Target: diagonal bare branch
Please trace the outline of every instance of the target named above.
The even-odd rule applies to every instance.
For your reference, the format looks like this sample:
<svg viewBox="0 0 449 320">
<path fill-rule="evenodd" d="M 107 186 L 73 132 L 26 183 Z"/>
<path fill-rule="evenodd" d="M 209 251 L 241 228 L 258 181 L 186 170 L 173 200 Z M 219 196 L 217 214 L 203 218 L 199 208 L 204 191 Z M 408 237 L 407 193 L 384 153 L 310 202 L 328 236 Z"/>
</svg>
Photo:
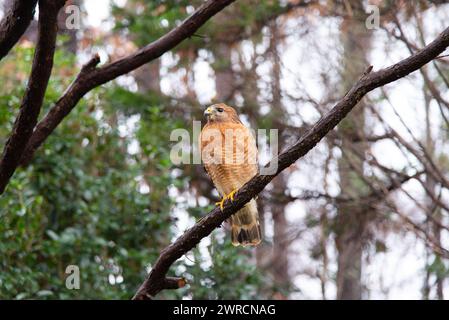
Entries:
<svg viewBox="0 0 449 320">
<path fill-rule="evenodd" d="M 172 264 L 193 248 L 204 238 L 264 189 L 267 184 L 277 175 L 307 153 L 352 110 L 367 93 L 377 88 L 402 78 L 415 71 L 435 58 L 449 46 L 449 28 L 447 28 L 431 43 L 421 50 L 407 58 L 387 68 L 374 72 L 370 72 L 372 67 L 368 68 L 362 77 L 340 101 L 325 115 L 316 123 L 294 144 L 271 161 L 267 166 L 275 162 L 279 165 L 276 173 L 272 175 L 258 175 L 253 178 L 240 189 L 235 196 L 234 202 L 227 200 L 222 212 L 218 207 L 213 210 L 169 246 L 162 251 L 151 271 L 132 299 L 141 300 L 150 299 L 166 287 L 166 276 Z"/>
</svg>

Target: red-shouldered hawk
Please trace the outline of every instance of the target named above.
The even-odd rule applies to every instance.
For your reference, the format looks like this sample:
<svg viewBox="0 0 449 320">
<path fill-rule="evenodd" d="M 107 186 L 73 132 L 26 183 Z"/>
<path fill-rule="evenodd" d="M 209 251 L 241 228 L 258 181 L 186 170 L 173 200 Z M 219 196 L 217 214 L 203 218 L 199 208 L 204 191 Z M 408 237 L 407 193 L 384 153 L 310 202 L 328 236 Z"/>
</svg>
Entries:
<svg viewBox="0 0 449 320">
<path fill-rule="evenodd" d="M 204 113 L 207 117 L 207 122 L 201 132 L 199 139 L 202 160 L 205 168 L 223 199 L 216 203 L 222 208 L 224 201 L 228 198 L 232 200 L 236 191 L 258 173 L 257 156 L 257 147 L 253 136 L 248 128 L 243 125 L 233 107 L 221 103 L 208 107 Z M 232 245 L 255 246 L 261 242 L 261 234 L 256 201 L 253 199 L 230 218 Z"/>
</svg>

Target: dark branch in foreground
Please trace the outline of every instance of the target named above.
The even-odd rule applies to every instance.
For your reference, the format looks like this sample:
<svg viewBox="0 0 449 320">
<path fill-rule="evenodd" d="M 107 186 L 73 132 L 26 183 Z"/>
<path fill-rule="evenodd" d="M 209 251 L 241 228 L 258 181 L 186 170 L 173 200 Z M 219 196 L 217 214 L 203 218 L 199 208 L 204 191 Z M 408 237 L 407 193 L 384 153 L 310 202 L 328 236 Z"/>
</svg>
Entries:
<svg viewBox="0 0 449 320">
<path fill-rule="evenodd" d="M 447 28 L 431 43 L 411 56 L 387 68 L 374 72 L 370 72 L 373 67 L 369 67 L 359 80 L 343 98 L 325 115 L 314 125 L 294 144 L 271 161 L 269 165 L 278 162 L 278 171 L 272 175 L 258 175 L 253 178 L 240 189 L 235 196 L 234 202 L 226 201 L 222 212 L 218 207 L 208 213 L 205 217 L 188 230 L 173 243 L 163 250 L 154 265 L 151 271 L 133 298 L 137 300 L 150 299 L 166 287 L 166 275 L 171 265 L 198 244 L 204 238 L 264 189 L 267 184 L 277 175 L 307 153 L 352 110 L 365 94 L 377 88 L 400 79 L 417 70 L 424 65 L 434 59 L 449 46 L 449 28 Z"/>
<path fill-rule="evenodd" d="M 99 62 L 98 57 L 94 57 L 81 71 L 74 81 L 59 100 L 55 104 L 44 118 L 40 121 L 27 145 L 22 159 L 20 164 L 24 165 L 30 161 L 34 153 L 54 130 L 71 111 L 82 97 L 91 90 L 122 75 L 126 74 L 151 61 L 156 59 L 166 52 L 172 49 L 188 37 L 190 37 L 210 18 L 236 0 L 209 0 L 200 7 L 189 17 L 178 26 L 157 40 L 151 43 L 134 53 L 128 56 L 98 68 L 95 67 Z"/>
<path fill-rule="evenodd" d="M 0 23 L 0 60 L 8 54 L 11 49 L 25 32 L 30 23 L 33 18 L 37 1 L 38 0 L 29 0 L 25 1 L 21 0 L 15 0 L 12 5 L 10 10 L 5 15 L 3 19 Z"/>
<path fill-rule="evenodd" d="M 57 33 L 57 16 L 59 11 L 65 3 L 65 0 L 39 0 L 39 7 L 38 39 L 34 55 L 31 73 L 24 96 L 21 103 L 19 113 L 16 119 L 10 136 L 7 141 L 2 154 L 0 162 L 0 195 L 4 191 L 6 186 L 17 167 L 24 151 L 27 143 L 32 134 L 38 118 L 52 69 L 54 52 Z"/>
</svg>

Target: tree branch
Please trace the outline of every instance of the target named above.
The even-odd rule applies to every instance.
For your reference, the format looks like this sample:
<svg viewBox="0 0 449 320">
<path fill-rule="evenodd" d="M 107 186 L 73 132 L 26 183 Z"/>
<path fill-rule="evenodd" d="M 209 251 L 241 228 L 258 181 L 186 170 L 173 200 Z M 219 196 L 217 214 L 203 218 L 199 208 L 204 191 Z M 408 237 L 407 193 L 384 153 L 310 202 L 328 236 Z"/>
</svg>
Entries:
<svg viewBox="0 0 449 320">
<path fill-rule="evenodd" d="M 33 18 L 35 11 L 37 0 L 29 0 L 25 1 L 21 0 L 15 0 L 12 5 L 9 11 L 5 15 L 3 19 L 0 23 L 0 60 L 8 54 L 11 49 L 25 32 L 30 23 Z"/>
<path fill-rule="evenodd" d="M 271 161 L 269 165 L 278 162 L 278 171 L 272 175 L 257 175 L 244 185 L 236 194 L 233 202 L 227 200 L 222 212 L 218 207 L 214 209 L 170 245 L 162 251 L 149 274 L 132 299 L 145 300 L 163 290 L 167 272 L 173 263 L 193 248 L 205 237 L 264 189 L 267 184 L 277 175 L 307 153 L 355 107 L 365 94 L 374 89 L 399 79 L 418 69 L 436 57 L 449 46 L 449 28 L 447 28 L 431 43 L 421 50 L 407 58 L 387 68 L 371 73 L 372 67 L 369 67 L 360 79 L 342 99 L 324 116 L 314 125 L 294 144 Z"/>
<path fill-rule="evenodd" d="M 32 134 L 38 118 L 52 69 L 54 52 L 57 33 L 57 15 L 60 9 L 64 5 L 65 0 L 52 1 L 50 0 L 39 0 L 39 7 L 38 39 L 34 55 L 31 73 L 24 96 L 21 103 L 19 113 L 14 124 L 12 132 L 5 145 L 0 162 L 0 195 L 4 192 L 5 188 L 18 165 L 26 145 Z"/>
<path fill-rule="evenodd" d="M 84 68 L 62 96 L 55 104 L 44 118 L 37 126 L 26 148 L 21 164 L 25 164 L 30 161 L 35 151 L 39 147 L 76 105 L 81 98 L 88 92 L 94 88 L 136 69 L 144 64 L 156 59 L 166 52 L 172 49 L 185 39 L 192 36 L 197 30 L 213 16 L 230 4 L 236 0 L 209 0 L 197 9 L 190 17 L 185 20 L 178 26 L 157 40 L 151 43 L 134 53 L 121 59 L 98 68 L 95 68 L 94 64 L 92 68 Z M 94 60 L 98 65 L 99 59 L 94 57 L 91 61 Z"/>
</svg>

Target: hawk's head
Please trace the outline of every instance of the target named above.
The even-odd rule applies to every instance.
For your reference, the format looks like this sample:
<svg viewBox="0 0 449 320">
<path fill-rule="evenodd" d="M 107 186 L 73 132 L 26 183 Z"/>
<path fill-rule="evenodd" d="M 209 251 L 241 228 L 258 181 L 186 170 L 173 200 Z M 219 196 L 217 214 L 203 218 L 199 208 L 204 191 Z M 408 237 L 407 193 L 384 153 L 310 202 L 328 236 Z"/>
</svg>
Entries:
<svg viewBox="0 0 449 320">
<path fill-rule="evenodd" d="M 239 118 L 235 109 L 223 103 L 219 103 L 208 107 L 204 112 L 204 114 L 209 122 L 229 122 L 227 121 L 236 122 L 240 122 Z"/>
</svg>

